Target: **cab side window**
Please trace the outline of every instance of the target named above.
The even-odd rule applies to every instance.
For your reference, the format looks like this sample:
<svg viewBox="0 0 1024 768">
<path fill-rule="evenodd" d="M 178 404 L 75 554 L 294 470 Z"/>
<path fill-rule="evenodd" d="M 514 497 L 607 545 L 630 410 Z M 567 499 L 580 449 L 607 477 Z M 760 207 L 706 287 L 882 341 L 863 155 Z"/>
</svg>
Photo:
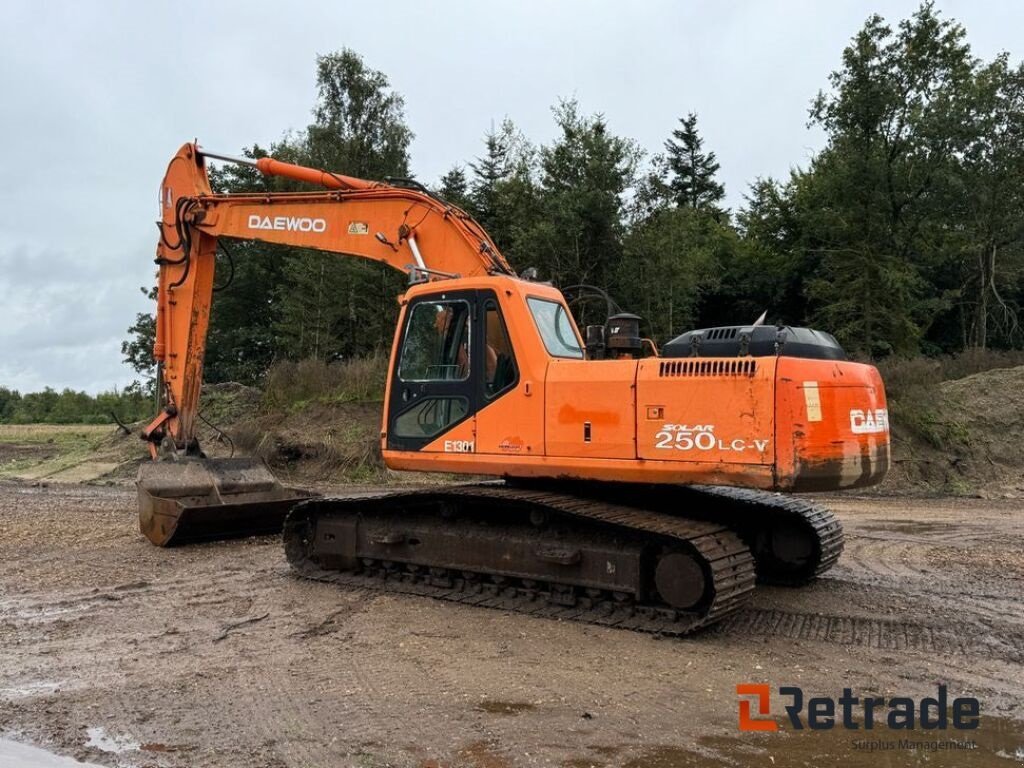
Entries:
<svg viewBox="0 0 1024 768">
<path fill-rule="evenodd" d="M 484 368 L 485 394 L 489 399 L 496 396 L 515 384 L 518 377 L 515 357 L 510 339 L 498 306 L 494 300 L 489 300 L 485 303 L 484 322 Z"/>
<path fill-rule="evenodd" d="M 404 381 L 456 381 L 468 379 L 470 371 L 470 307 L 467 301 L 423 301 L 414 306 L 407 326 L 399 369 L 399 377 Z"/>
</svg>

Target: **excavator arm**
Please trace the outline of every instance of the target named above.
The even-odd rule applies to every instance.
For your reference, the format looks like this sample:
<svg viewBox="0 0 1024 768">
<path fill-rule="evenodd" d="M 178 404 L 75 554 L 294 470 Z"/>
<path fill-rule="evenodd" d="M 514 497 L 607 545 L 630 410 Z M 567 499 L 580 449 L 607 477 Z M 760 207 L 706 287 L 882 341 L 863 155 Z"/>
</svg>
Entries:
<svg viewBox="0 0 1024 768">
<path fill-rule="evenodd" d="M 443 278 L 515 274 L 484 230 L 466 212 L 435 197 L 412 181 L 374 182 L 263 158 L 254 160 L 212 155 L 192 143 L 184 145 L 170 162 L 160 189 L 160 215 L 156 263 L 159 267 L 154 356 L 158 364 L 158 387 L 164 407 L 142 432 L 154 461 L 141 465 L 138 478 L 140 530 L 157 545 L 279 531 L 286 512 L 310 493 L 282 486 L 261 460 L 242 458 L 194 460 L 203 456 L 197 437 L 197 423 L 218 242 L 221 237 L 303 247 L 380 262 L 407 273 L 412 284 Z M 213 194 L 205 167 L 208 158 L 251 165 L 264 174 L 316 185 L 317 191 Z"/>
<path fill-rule="evenodd" d="M 153 459 L 162 454 L 199 454 L 196 426 L 214 277 L 215 256 L 219 237 L 298 246 L 380 262 L 409 274 L 411 282 L 421 282 L 440 277 L 515 274 L 486 232 L 466 212 L 433 196 L 426 189 L 411 182 L 385 184 L 295 165 L 268 158 L 251 160 L 204 153 L 195 142 L 183 146 L 170 163 L 160 189 L 160 235 L 156 257 L 159 273 L 154 355 L 162 374 L 163 410 L 144 431 Z M 209 158 L 251 165 L 266 175 L 286 178 L 323 187 L 325 191 L 236 194 L 212 194 L 205 162 Z"/>
</svg>

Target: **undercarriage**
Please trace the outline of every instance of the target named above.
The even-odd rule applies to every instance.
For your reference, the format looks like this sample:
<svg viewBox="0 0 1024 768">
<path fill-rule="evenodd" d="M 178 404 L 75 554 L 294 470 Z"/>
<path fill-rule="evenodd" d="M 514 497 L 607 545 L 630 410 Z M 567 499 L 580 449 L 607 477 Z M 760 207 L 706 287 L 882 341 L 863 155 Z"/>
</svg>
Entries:
<svg viewBox="0 0 1024 768">
<path fill-rule="evenodd" d="M 472 605 L 643 631 L 681 635 L 723 620 L 747 604 L 757 581 L 796 585 L 808 582 L 832 566 L 842 549 L 842 527 L 830 512 L 809 503 L 764 492 L 713 487 L 647 487 L 602 485 L 523 487 L 502 482 L 418 491 L 396 491 L 370 497 L 317 498 L 297 504 L 284 525 L 284 544 L 289 563 L 304 577 L 353 586 L 432 597 Z"/>
</svg>

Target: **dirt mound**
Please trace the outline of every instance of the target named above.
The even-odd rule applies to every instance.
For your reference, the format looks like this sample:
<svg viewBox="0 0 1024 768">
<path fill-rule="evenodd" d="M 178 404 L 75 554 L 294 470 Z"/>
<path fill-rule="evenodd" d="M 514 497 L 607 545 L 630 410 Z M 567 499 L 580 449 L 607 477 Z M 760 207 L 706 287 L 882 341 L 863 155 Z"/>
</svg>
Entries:
<svg viewBox="0 0 1024 768">
<path fill-rule="evenodd" d="M 304 401 L 288 409 L 268 408 L 260 390 L 236 383 L 205 385 L 200 404 L 198 439 L 209 457 L 252 456 L 262 457 L 284 482 L 303 485 L 376 482 L 401 479 L 406 473 L 391 473 L 384 467 L 379 450 L 380 402 L 334 402 Z M 114 426 L 41 425 L 7 426 L 0 436 L 0 477 L 41 482 L 89 482 L 103 484 L 133 484 L 139 464 L 149 460 L 147 444 L 139 438 L 146 421 L 128 425 L 129 434 Z"/>
<path fill-rule="evenodd" d="M 292 412 L 254 412 L 248 419 L 236 422 L 226 431 L 235 444 L 236 453 L 262 457 L 284 481 L 295 483 L 377 482 L 386 479 L 387 473 L 380 454 L 379 439 L 381 403 L 314 403 Z"/>
<path fill-rule="evenodd" d="M 1024 496 L 1024 366 L 995 369 L 938 384 L 923 392 L 903 396 L 891 403 L 893 436 L 893 468 L 881 491 L 938 492 L 987 496 Z"/>
<path fill-rule="evenodd" d="M 254 456 L 264 459 L 284 483 L 306 485 L 381 481 L 389 476 L 380 456 L 379 437 L 381 402 L 333 402 L 303 401 L 288 408 L 268 407 L 262 392 L 258 389 L 236 383 L 204 385 L 200 407 L 199 439 L 205 453 L 211 457 Z M 144 447 L 135 462 L 124 465 L 118 474 L 128 473 L 134 479 L 137 462 L 145 458 Z"/>
</svg>

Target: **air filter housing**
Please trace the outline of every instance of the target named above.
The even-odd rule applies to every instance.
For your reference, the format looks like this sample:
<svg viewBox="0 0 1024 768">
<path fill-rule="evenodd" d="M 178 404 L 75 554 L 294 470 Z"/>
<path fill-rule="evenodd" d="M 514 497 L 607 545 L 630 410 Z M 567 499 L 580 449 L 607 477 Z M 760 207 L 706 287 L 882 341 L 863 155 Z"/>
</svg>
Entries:
<svg viewBox="0 0 1024 768">
<path fill-rule="evenodd" d="M 608 317 L 605 328 L 605 343 L 608 350 L 614 354 L 626 353 L 638 355 L 643 347 L 639 329 L 641 318 L 636 315 L 628 313 L 621 313 Z"/>
</svg>

